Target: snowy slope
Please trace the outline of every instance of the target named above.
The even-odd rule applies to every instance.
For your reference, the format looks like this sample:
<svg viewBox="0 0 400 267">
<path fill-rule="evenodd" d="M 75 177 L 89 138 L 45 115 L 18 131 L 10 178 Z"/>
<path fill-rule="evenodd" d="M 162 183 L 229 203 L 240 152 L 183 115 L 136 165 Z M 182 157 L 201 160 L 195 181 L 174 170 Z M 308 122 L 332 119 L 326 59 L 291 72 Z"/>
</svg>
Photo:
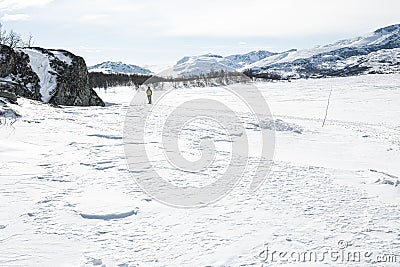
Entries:
<svg viewBox="0 0 400 267">
<path fill-rule="evenodd" d="M 255 63 L 248 67 L 262 67 L 267 66 L 271 64 L 290 62 L 294 61 L 298 59 L 310 58 L 310 57 L 338 50 L 345 48 L 366 48 L 372 46 L 382 46 L 393 40 L 390 39 L 396 35 L 398 40 L 400 37 L 400 23 L 399 25 L 389 26 L 389 27 L 380 29 L 372 33 L 370 33 L 364 36 L 348 39 L 341 40 L 331 44 L 318 46 L 310 49 L 305 49 L 296 51 L 292 51 L 288 53 L 283 57 L 278 60 L 276 60 L 269 58 Z"/>
<path fill-rule="evenodd" d="M 221 70 L 230 72 L 235 71 L 259 60 L 272 56 L 276 54 L 268 51 L 261 50 L 259 51 L 254 51 L 244 54 L 231 55 L 225 57 L 218 55 L 212 54 L 208 54 L 197 56 L 190 56 L 184 57 L 177 62 L 171 69 L 163 74 L 165 76 L 190 76 L 195 75 L 206 74 L 215 71 L 219 71 Z"/>
<path fill-rule="evenodd" d="M 295 50 L 269 57 L 249 65 L 246 67 L 257 72 L 274 71 L 280 73 L 284 76 L 300 77 L 321 76 L 341 76 L 354 75 L 364 73 L 373 73 L 381 59 L 377 59 L 381 54 L 385 62 L 389 61 L 387 55 L 392 54 L 396 54 L 396 50 L 391 52 L 387 50 L 400 48 L 400 24 L 379 29 L 364 36 L 342 40 L 331 44 L 319 46 L 311 49 Z M 368 65 L 363 59 L 371 53 L 375 53 L 369 57 L 375 57 L 374 65 Z M 393 59 L 393 68 L 386 68 L 387 73 L 398 71 L 396 56 Z M 357 62 L 364 63 L 361 65 L 350 64 L 345 66 L 344 62 Z"/>
<path fill-rule="evenodd" d="M 166 71 L 161 74 L 164 76 L 171 76 L 175 77 L 180 76 L 189 76 L 205 74 L 215 71 L 234 71 L 241 66 L 234 62 L 219 55 L 209 54 L 205 54 L 205 55 L 185 57 L 179 60 L 171 69 Z"/>
<path fill-rule="evenodd" d="M 386 27 L 360 37 L 341 40 L 327 45 L 321 45 L 313 48 L 300 50 L 294 49 L 278 53 L 275 53 L 263 50 L 250 52 L 246 54 L 233 55 L 225 57 L 212 54 L 197 56 L 184 57 L 175 64 L 170 72 L 164 74 L 167 76 L 187 76 L 203 74 L 218 70 L 230 71 L 234 70 L 243 71 L 250 69 L 257 73 L 269 72 L 271 71 L 279 74 L 283 77 L 299 78 L 335 76 L 349 76 L 361 74 L 376 73 L 390 73 L 397 72 L 399 68 L 396 56 L 397 50 L 389 51 L 392 49 L 396 49 L 400 48 L 400 24 Z"/>
<path fill-rule="evenodd" d="M 245 67 L 251 64 L 259 61 L 277 54 L 279 53 L 276 53 L 264 50 L 260 50 L 258 51 L 252 51 L 248 53 L 244 54 L 231 55 L 226 57 L 225 58 L 230 60 L 235 63 L 243 67 Z"/>
<path fill-rule="evenodd" d="M 374 52 L 369 53 L 368 55 L 362 56 L 354 56 L 342 61 L 339 61 L 337 65 L 340 69 L 340 64 L 343 64 L 343 66 L 353 65 L 358 64 L 362 67 L 366 67 L 370 68 L 370 72 L 381 73 L 400 72 L 400 48 L 395 48 L 393 49 L 384 49 Z"/>
<path fill-rule="evenodd" d="M 66 107 L 58 110 L 28 99 L 19 99 L 20 105 L 9 105 L 23 116 L 11 127 L 0 127 L 0 246 L 0 266 L 241 266 L 291 266 L 296 263 L 265 261 L 265 251 L 299 252 L 312 251 L 319 253 L 319 260 L 325 251 L 336 253 L 357 251 L 372 253 L 371 257 L 360 262 L 339 262 L 347 266 L 399 266 L 395 264 L 379 262 L 379 255 L 400 255 L 400 213 L 398 204 L 400 200 L 400 137 L 399 94 L 400 75 L 392 74 L 329 79 L 315 79 L 257 84 L 269 104 L 277 123 L 275 164 L 272 172 L 256 193 L 248 192 L 247 176 L 224 198 L 209 206 L 197 209 L 176 209 L 159 203 L 143 192 L 129 174 L 123 147 L 123 122 L 130 101 L 136 91 L 129 88 L 117 88 L 97 92 L 109 104 L 105 107 Z M 219 95 L 219 88 L 199 88 L 195 90 L 181 88 L 176 95 L 177 101 L 184 100 L 186 94 L 196 92 L 202 97 Z M 327 256 L 323 262 L 299 264 L 301 266 L 337 266 L 338 262 Z M 321 127 L 329 91 L 333 88 L 326 126 Z M 188 172 L 184 177 L 173 177 L 180 181 L 191 181 L 194 175 Z M 146 112 L 152 107 L 141 105 L 136 107 L 138 112 Z M 149 170 L 137 168 L 134 175 L 141 175 Z M 156 99 L 165 92 L 155 90 L 154 95 Z M 231 140 L 224 138 L 217 143 L 230 144 Z M 193 106 L 192 111 L 201 110 L 201 106 Z M 196 135 L 190 134 L 185 137 L 193 140 Z"/>
<path fill-rule="evenodd" d="M 108 74 L 139 74 L 148 75 L 152 73 L 151 71 L 145 68 L 140 67 L 136 65 L 127 64 L 120 62 L 112 62 L 108 61 L 92 66 L 88 67 L 89 72 L 100 72 Z"/>
<path fill-rule="evenodd" d="M 21 49 L 21 51 L 29 55 L 30 60 L 29 64 L 34 72 L 37 74 L 40 80 L 40 93 L 42 97 L 42 101 L 46 103 L 49 102 L 54 93 L 57 86 L 57 77 L 55 72 L 50 65 L 49 55 L 45 54 L 40 51 L 33 49 Z M 70 65 L 70 62 L 66 56 L 61 57 L 60 54 L 57 54 L 60 59 L 66 60 Z"/>
</svg>

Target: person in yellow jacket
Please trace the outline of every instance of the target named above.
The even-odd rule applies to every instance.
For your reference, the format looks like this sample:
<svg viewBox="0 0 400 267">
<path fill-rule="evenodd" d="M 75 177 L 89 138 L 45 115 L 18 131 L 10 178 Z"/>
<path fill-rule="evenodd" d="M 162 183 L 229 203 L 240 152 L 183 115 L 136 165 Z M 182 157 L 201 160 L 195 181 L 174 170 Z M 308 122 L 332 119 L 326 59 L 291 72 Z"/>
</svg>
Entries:
<svg viewBox="0 0 400 267">
<path fill-rule="evenodd" d="M 149 86 L 148 89 L 146 91 L 147 96 L 148 100 L 148 104 L 152 104 L 152 91 Z"/>
</svg>

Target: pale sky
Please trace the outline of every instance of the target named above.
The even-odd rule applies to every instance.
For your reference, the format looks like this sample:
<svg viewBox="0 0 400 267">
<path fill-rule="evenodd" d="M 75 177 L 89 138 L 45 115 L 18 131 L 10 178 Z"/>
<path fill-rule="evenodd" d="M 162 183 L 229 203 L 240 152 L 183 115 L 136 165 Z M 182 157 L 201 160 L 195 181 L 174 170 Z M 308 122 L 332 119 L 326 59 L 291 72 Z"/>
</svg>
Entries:
<svg viewBox="0 0 400 267">
<path fill-rule="evenodd" d="M 211 53 L 226 55 L 247 52 L 260 49 L 278 52 L 294 48 L 306 48 L 346 38 L 359 36 L 388 25 L 400 23 L 400 0 L 382 0 L 378 1 L 364 0 L 209 0 L 196 1 L 184 0 L 50 0 L 0 0 L 0 22 L 8 29 L 13 29 L 26 37 L 31 33 L 34 37 L 35 46 L 65 49 L 84 57 L 88 66 L 108 60 L 140 65 L 165 64 L 174 63 L 184 56 Z"/>
</svg>

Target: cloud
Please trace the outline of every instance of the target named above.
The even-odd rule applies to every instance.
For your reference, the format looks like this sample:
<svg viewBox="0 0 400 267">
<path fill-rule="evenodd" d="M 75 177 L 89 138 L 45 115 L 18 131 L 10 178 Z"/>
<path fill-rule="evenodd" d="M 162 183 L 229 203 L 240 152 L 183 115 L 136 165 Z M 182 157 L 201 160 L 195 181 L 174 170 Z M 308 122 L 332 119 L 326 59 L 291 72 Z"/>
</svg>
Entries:
<svg viewBox="0 0 400 267">
<path fill-rule="evenodd" d="M 55 1 L 53 0 L 4 0 L 0 2 L 0 10 L 16 10 L 23 9 L 31 7 L 41 7 L 45 6 L 51 2 Z"/>
<path fill-rule="evenodd" d="M 110 17 L 110 15 L 108 14 L 89 14 L 82 16 L 79 20 L 82 22 L 101 22 Z"/>
<path fill-rule="evenodd" d="M 25 14 L 14 14 L 12 15 L 6 14 L 2 16 L 0 20 L 3 22 L 18 21 L 25 21 L 30 19 L 31 17 L 29 15 Z"/>
<path fill-rule="evenodd" d="M 194 8 L 192 1 L 184 1 L 172 0 L 162 6 L 164 19 L 167 30 L 163 33 L 167 36 L 211 36 L 215 37 L 250 36 L 256 36 L 281 37 L 314 35 L 330 33 L 344 33 L 344 31 L 356 30 L 358 33 L 372 30 L 378 26 L 384 26 L 398 20 L 398 11 L 400 7 L 400 0 L 386 0 L 384 4 L 379 1 L 371 0 L 360 1 L 356 0 L 351 1 L 345 0 L 326 0 L 322 1 L 308 0 L 297 1 L 289 0 L 272 0 L 268 1 L 262 0 L 222 0 L 216 1 L 204 0 Z M 157 9 L 162 8 L 157 5 Z"/>
</svg>

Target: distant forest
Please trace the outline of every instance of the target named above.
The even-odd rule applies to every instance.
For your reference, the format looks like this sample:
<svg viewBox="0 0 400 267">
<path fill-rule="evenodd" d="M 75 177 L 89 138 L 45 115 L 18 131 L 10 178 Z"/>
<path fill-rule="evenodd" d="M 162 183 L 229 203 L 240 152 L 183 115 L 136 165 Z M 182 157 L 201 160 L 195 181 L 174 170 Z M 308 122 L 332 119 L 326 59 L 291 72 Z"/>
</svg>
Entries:
<svg viewBox="0 0 400 267">
<path fill-rule="evenodd" d="M 138 87 L 152 76 L 147 75 L 143 75 L 131 74 L 132 75 L 124 74 L 106 74 L 98 72 L 90 72 L 89 75 L 89 84 L 91 88 L 102 88 L 107 89 L 108 87 L 125 86 L 133 86 Z"/>
<path fill-rule="evenodd" d="M 110 87 L 125 86 L 130 86 L 138 88 L 145 83 L 160 88 L 164 86 L 164 83 L 170 83 L 174 88 L 183 87 L 198 87 L 215 86 L 226 85 L 234 83 L 245 83 L 250 80 L 254 81 L 259 80 L 269 81 L 276 80 L 284 80 L 279 74 L 271 72 L 257 74 L 252 72 L 251 70 L 247 70 L 242 73 L 236 72 L 227 72 L 221 71 L 211 72 L 207 74 L 195 75 L 188 77 L 160 77 L 147 75 L 129 74 L 106 74 L 98 72 L 93 72 L 89 73 L 89 83 L 92 88 L 102 88 L 106 89 Z"/>
</svg>

